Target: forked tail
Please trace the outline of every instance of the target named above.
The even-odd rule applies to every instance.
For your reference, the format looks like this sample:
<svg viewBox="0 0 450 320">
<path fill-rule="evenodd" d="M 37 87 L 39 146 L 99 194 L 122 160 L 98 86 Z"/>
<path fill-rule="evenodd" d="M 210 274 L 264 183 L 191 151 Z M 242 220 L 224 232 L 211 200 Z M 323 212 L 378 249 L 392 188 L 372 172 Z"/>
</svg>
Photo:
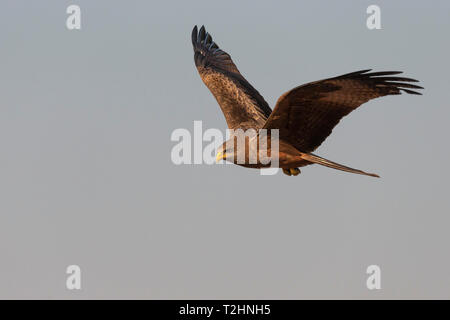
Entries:
<svg viewBox="0 0 450 320">
<path fill-rule="evenodd" d="M 302 158 L 308 161 L 322 165 L 328 167 L 339 170 L 357 174 L 366 175 L 379 178 L 379 175 L 372 173 L 368 173 L 361 170 L 351 168 L 325 159 L 313 154 L 302 153 Z"/>
</svg>

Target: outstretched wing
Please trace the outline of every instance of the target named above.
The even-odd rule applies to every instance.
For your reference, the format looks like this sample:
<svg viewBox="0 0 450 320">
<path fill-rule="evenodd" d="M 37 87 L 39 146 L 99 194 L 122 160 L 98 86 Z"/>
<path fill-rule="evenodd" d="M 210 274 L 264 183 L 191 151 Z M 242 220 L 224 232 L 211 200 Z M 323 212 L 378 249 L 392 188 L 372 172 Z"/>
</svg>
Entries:
<svg viewBox="0 0 450 320">
<path fill-rule="evenodd" d="M 401 91 L 411 94 L 422 94 L 409 89 L 424 89 L 421 87 L 407 82 L 418 82 L 409 78 L 393 76 L 402 73 L 398 71 L 375 72 L 369 73 L 370 69 L 355 72 L 319 81 L 309 83 L 295 88 L 283 94 L 278 100 L 274 110 L 263 128 L 279 129 L 280 138 L 290 143 L 302 152 L 310 152 L 314 150 L 331 134 L 332 130 L 342 118 L 365 102 L 378 97 L 401 94 Z"/>
<path fill-rule="evenodd" d="M 234 129 L 261 128 L 269 117 L 271 110 L 267 103 L 257 90 L 253 88 L 241 74 L 231 59 L 230 55 L 220 49 L 209 34 L 207 34 L 203 25 L 198 32 L 196 25 L 192 32 L 192 42 L 194 50 L 194 62 L 203 81 L 213 94 L 219 104 L 226 119 L 227 124 L 230 129 Z"/>
</svg>

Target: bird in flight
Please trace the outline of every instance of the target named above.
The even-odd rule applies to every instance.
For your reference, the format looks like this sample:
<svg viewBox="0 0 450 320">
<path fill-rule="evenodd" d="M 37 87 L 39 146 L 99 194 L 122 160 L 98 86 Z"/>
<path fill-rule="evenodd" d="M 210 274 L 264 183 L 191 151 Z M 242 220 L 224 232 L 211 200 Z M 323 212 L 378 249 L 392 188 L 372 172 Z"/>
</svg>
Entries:
<svg viewBox="0 0 450 320">
<path fill-rule="evenodd" d="M 327 167 L 352 173 L 378 177 L 378 175 L 351 168 L 323 158 L 312 153 L 329 135 L 342 118 L 369 100 L 388 95 L 398 95 L 402 93 L 421 95 L 416 89 L 424 89 L 420 86 L 410 83 L 418 80 L 397 76 L 402 72 L 394 71 L 370 72 L 371 68 L 305 84 L 292 89 L 283 94 L 278 100 L 273 111 L 261 95 L 241 74 L 228 53 L 220 49 L 203 25 L 199 31 L 195 25 L 192 32 L 192 40 L 195 64 L 202 80 L 215 97 L 225 117 L 229 129 L 238 130 L 279 129 L 278 154 L 270 156 L 277 156 L 278 164 L 285 174 L 295 176 L 300 173 L 300 167 L 316 163 Z M 225 160 L 245 167 L 258 168 L 270 167 L 258 160 L 250 165 L 248 152 L 227 141 L 218 149 L 216 161 Z M 237 161 L 238 156 L 243 156 L 244 162 Z"/>
</svg>

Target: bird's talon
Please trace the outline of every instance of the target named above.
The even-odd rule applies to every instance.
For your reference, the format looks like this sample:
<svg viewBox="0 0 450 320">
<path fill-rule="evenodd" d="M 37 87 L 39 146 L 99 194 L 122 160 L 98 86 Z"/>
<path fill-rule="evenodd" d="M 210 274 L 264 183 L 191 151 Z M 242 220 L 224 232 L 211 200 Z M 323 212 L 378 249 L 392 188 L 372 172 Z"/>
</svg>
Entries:
<svg viewBox="0 0 450 320">
<path fill-rule="evenodd" d="M 294 168 L 284 169 L 283 167 L 283 173 L 289 176 L 297 176 L 301 172 L 299 168 Z"/>
</svg>

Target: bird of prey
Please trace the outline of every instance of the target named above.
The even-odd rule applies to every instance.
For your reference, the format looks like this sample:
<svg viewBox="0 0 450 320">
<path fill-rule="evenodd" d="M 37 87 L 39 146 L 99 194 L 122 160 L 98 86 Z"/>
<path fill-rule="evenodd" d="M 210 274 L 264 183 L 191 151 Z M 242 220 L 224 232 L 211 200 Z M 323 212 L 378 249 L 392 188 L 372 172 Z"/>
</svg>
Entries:
<svg viewBox="0 0 450 320">
<path fill-rule="evenodd" d="M 353 173 L 377 177 L 379 175 L 351 168 L 320 157 L 312 153 L 331 133 L 333 129 L 342 118 L 369 100 L 388 95 L 397 95 L 405 93 L 418 95 L 422 94 L 412 89 L 424 89 L 410 82 L 419 82 L 414 79 L 396 76 L 403 72 L 395 71 L 371 72 L 371 68 L 301 85 L 281 95 L 272 111 L 268 104 L 260 94 L 241 74 L 228 53 L 220 49 L 203 25 L 199 31 L 195 25 L 192 32 L 192 40 L 195 64 L 202 80 L 215 97 L 225 117 L 229 129 L 256 129 L 279 129 L 278 165 L 286 175 L 298 175 L 301 167 L 315 163 L 335 169 Z M 268 166 L 257 161 L 256 164 L 248 164 L 248 154 L 244 155 L 246 163 L 238 163 L 236 159 L 241 150 L 236 150 L 236 144 L 225 142 L 218 150 L 216 161 L 224 160 L 247 167 L 262 168 Z"/>
</svg>

